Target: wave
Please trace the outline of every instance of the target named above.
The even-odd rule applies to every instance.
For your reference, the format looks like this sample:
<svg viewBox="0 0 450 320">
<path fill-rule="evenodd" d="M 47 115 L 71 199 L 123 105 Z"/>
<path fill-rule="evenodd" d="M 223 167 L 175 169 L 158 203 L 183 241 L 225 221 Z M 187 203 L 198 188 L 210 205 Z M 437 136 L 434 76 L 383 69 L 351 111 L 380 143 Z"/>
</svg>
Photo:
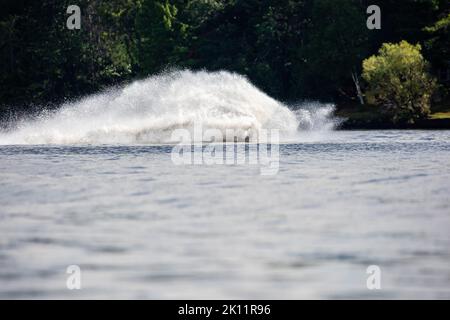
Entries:
<svg viewBox="0 0 450 320">
<path fill-rule="evenodd" d="M 264 129 L 268 130 L 275 129 L 279 130 L 281 140 L 290 140 L 302 133 L 314 131 L 328 131 L 333 129 L 334 123 L 332 116 L 333 106 L 316 103 L 306 103 L 290 107 L 270 97 L 250 83 L 246 77 L 225 71 L 215 72 L 183 70 L 171 72 L 136 81 L 122 88 L 117 88 L 73 102 L 64 104 L 54 112 L 44 112 L 32 119 L 15 122 L 13 129 L 0 134 L 0 144 L 142 144 L 174 143 L 172 133 L 175 129 L 193 130 L 195 125 L 201 126 L 203 130 L 214 129 L 222 131 L 231 130 L 239 133 L 238 140 L 253 139 Z"/>
</svg>

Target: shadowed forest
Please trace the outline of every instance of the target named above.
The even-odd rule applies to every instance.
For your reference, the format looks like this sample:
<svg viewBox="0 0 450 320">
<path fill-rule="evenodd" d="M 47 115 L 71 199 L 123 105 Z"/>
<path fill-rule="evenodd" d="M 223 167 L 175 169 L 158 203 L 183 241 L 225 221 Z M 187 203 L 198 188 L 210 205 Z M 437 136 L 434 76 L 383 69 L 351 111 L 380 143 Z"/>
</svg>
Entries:
<svg viewBox="0 0 450 320">
<path fill-rule="evenodd" d="M 406 44 L 398 49 L 418 53 L 414 64 L 405 65 L 403 69 L 415 68 L 417 76 L 405 94 L 423 102 L 417 117 L 428 116 L 429 104 L 446 105 L 450 78 L 449 31 L 450 21 L 449 0 L 395 0 L 377 1 L 355 0 L 287 0 L 274 1 L 238 0 L 89 0 L 44 0 L 40 1 L 2 0 L 0 16 L 0 115 L 22 111 L 31 111 L 38 106 L 54 106 L 64 101 L 171 69 L 213 70 L 229 70 L 245 75 L 258 87 L 273 97 L 288 102 L 310 99 L 334 102 L 342 106 L 370 103 L 384 105 L 386 110 L 395 106 L 399 99 L 384 97 L 376 81 L 385 82 L 389 74 L 398 69 L 394 62 L 386 66 L 386 71 L 377 77 L 369 72 L 371 66 L 368 61 L 364 70 L 364 61 L 377 54 L 384 44 Z M 366 25 L 368 17 L 367 7 L 374 4 L 381 8 L 381 30 L 369 30 Z M 81 10 L 81 29 L 69 30 L 65 24 L 70 15 L 66 11 L 69 5 L 78 5 Z M 404 99 L 400 103 L 410 109 L 417 108 Z M 388 59 L 395 54 L 394 50 L 384 52 Z M 403 75 L 399 75 L 399 88 L 404 86 Z M 414 90 L 419 91 L 419 96 L 414 96 Z M 391 95 L 397 97 L 399 89 Z"/>
</svg>

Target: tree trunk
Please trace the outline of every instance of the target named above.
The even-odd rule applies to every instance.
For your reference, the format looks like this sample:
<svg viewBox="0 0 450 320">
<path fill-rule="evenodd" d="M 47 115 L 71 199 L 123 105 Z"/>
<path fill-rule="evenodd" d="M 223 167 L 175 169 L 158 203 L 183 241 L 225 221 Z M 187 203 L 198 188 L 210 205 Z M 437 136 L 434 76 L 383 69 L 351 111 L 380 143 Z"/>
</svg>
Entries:
<svg viewBox="0 0 450 320">
<path fill-rule="evenodd" d="M 361 105 L 365 105 L 364 100 L 360 85 L 358 76 L 356 72 L 352 71 L 352 78 L 356 88 L 357 94 L 359 100 Z"/>
</svg>

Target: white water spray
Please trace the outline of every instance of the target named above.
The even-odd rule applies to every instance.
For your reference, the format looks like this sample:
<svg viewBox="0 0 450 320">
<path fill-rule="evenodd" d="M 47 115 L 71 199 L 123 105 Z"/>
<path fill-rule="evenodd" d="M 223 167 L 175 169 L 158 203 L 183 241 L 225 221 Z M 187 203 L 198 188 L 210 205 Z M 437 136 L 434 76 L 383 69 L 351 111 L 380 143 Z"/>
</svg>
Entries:
<svg viewBox="0 0 450 320">
<path fill-rule="evenodd" d="M 243 133 L 239 140 L 256 137 L 261 129 L 278 129 L 282 140 L 287 141 L 299 136 L 299 130 L 327 131 L 333 128 L 333 122 L 330 117 L 333 110 L 332 106 L 315 105 L 313 109 L 311 104 L 294 112 L 283 104 L 269 97 L 250 83 L 245 77 L 230 72 L 205 72 L 178 71 L 135 82 L 123 88 L 88 97 L 73 103 L 67 103 L 53 113 L 40 115 L 35 120 L 18 122 L 10 132 L 0 134 L 0 145 L 13 144 L 128 144 L 151 143 L 175 143 L 179 141 L 171 141 L 171 134 L 174 129 L 185 128 L 190 129 L 196 124 L 206 129 L 232 130 Z"/>
</svg>

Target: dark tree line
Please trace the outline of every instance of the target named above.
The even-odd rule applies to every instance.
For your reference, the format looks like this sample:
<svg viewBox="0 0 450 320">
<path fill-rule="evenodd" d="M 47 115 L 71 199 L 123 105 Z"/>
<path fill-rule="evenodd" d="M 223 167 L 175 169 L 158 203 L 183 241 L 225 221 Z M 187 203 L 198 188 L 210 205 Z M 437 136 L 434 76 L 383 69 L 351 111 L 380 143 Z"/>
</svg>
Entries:
<svg viewBox="0 0 450 320">
<path fill-rule="evenodd" d="M 28 108 L 46 103 L 58 103 L 66 99 L 88 94 L 109 86 L 148 76 L 172 68 L 182 68 L 216 70 L 225 69 L 247 75 L 251 81 L 272 96 L 284 100 L 295 100 L 308 98 L 341 101 L 357 101 L 357 88 L 363 60 L 378 50 L 383 43 L 405 40 L 411 43 L 421 43 L 425 49 L 425 57 L 431 62 L 436 74 L 449 67 L 449 0 L 443 0 L 259 0 L 40 0 L 1 0 L 0 21 L 0 107 L 5 111 L 10 105 Z M 382 29 L 369 31 L 366 26 L 366 8 L 372 4 L 380 5 L 382 14 Z M 69 5 L 78 5 L 81 9 L 81 30 L 68 30 L 66 26 L 67 15 L 66 10 Z"/>
</svg>

